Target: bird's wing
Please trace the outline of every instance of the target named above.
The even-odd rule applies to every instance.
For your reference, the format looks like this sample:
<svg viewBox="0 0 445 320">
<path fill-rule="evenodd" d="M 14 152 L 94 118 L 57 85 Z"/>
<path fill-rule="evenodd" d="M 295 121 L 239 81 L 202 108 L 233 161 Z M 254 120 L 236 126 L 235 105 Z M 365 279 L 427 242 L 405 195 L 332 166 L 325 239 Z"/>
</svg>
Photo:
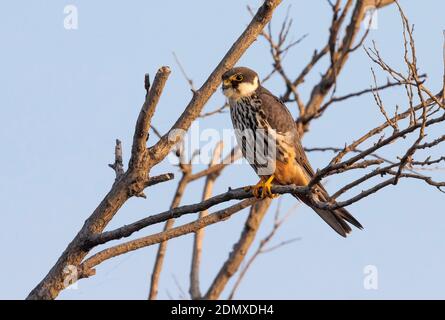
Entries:
<svg viewBox="0 0 445 320">
<path fill-rule="evenodd" d="M 270 126 L 278 132 L 286 133 L 290 133 L 292 138 L 296 154 L 296 161 L 306 172 L 311 179 L 314 175 L 314 172 L 303 149 L 295 122 L 292 116 L 285 105 L 276 97 L 266 89 L 262 88 L 258 95 L 262 102 L 262 108 L 265 112 L 266 118 Z M 300 199 L 314 209 L 326 223 L 332 227 L 337 232 L 344 237 L 352 230 L 347 222 L 361 229 L 363 228 L 361 224 L 345 209 L 341 208 L 334 210 L 326 210 L 313 207 L 309 198 L 305 196 L 301 196 L 293 195 Z M 324 187 L 319 182 L 315 189 L 315 197 L 320 201 L 327 202 L 330 198 Z"/>
<path fill-rule="evenodd" d="M 257 94 L 262 103 L 262 109 L 264 110 L 266 118 L 270 126 L 279 133 L 286 133 L 290 135 L 294 144 L 296 155 L 296 162 L 305 170 L 309 177 L 313 177 L 315 173 L 310 164 L 301 143 L 296 124 L 291 114 L 283 102 L 266 89 L 261 86 L 257 93 Z"/>
</svg>

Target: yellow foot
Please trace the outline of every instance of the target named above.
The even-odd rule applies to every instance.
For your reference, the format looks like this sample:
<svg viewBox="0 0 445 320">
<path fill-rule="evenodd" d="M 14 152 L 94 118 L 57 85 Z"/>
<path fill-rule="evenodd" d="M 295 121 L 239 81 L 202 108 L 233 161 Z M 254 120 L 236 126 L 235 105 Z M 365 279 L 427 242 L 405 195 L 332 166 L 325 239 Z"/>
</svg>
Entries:
<svg viewBox="0 0 445 320">
<path fill-rule="evenodd" d="M 263 177 L 261 177 L 259 182 L 255 185 L 254 186 L 250 186 L 250 190 L 251 190 L 253 195 L 257 198 L 261 198 L 260 190 L 261 190 L 265 182 Z"/>
<path fill-rule="evenodd" d="M 256 185 L 251 187 L 252 193 L 256 198 L 263 199 L 267 197 L 271 198 L 275 198 L 279 195 L 274 195 L 271 190 L 272 184 L 273 179 L 274 181 L 274 176 L 272 175 L 265 182 L 264 178 L 262 178 L 260 180 Z"/>
<path fill-rule="evenodd" d="M 275 179 L 274 175 L 271 175 L 268 180 L 264 183 L 261 194 L 262 198 L 267 198 L 265 197 L 273 198 L 278 197 L 278 195 L 274 195 L 271 190 L 272 185 L 272 181 Z"/>
</svg>

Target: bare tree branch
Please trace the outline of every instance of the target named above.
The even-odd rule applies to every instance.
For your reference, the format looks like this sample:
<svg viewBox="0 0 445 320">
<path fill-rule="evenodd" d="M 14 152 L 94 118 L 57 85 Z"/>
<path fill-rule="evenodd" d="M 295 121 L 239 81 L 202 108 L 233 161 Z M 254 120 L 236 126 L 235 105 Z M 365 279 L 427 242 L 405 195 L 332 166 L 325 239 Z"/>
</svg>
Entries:
<svg viewBox="0 0 445 320">
<path fill-rule="evenodd" d="M 232 46 L 222 60 L 210 75 L 202 87 L 195 92 L 190 102 L 182 114 L 169 131 L 169 132 L 162 137 L 159 142 L 149 149 L 151 156 L 151 164 L 155 165 L 165 158 L 169 151 L 182 137 L 176 133 L 184 133 L 201 112 L 203 107 L 213 93 L 215 92 L 221 81 L 221 78 L 224 72 L 230 69 L 253 42 L 261 32 L 264 27 L 270 20 L 275 9 L 281 2 L 281 0 L 266 0 L 258 10 L 250 23 L 242 34 Z"/>
<path fill-rule="evenodd" d="M 128 237 L 135 232 L 152 225 L 166 221 L 173 218 L 177 218 L 186 214 L 196 213 L 210 208 L 216 205 L 233 200 L 241 200 L 253 197 L 251 191 L 247 191 L 245 187 L 232 189 L 224 193 L 212 197 L 208 199 L 195 204 L 176 207 L 158 214 L 151 215 L 147 217 L 121 227 L 95 235 L 93 235 L 82 243 L 82 247 L 86 249 L 114 240 L 120 239 L 124 237 Z M 277 185 L 272 187 L 272 192 L 276 194 L 295 193 L 305 194 L 310 190 L 306 187 L 298 187 L 293 185 L 285 186 L 281 186 Z"/>
<path fill-rule="evenodd" d="M 133 141 L 132 153 L 128 169 L 119 180 L 115 182 L 109 192 L 87 220 L 82 228 L 65 250 L 53 267 L 45 277 L 28 295 L 27 299 L 53 299 L 57 296 L 59 292 L 65 288 L 65 275 L 64 270 L 66 266 L 78 266 L 81 262 L 88 252 L 81 249 L 79 245 L 92 235 L 101 233 L 120 208 L 130 197 L 143 194 L 142 192 L 149 180 L 148 170 L 143 160 L 146 153 L 145 144 L 148 134 L 149 122 L 157 104 L 163 87 L 170 71 L 168 67 L 163 67 L 159 69 L 154 81 L 153 86 L 149 88 L 146 77 L 145 87 L 148 91 L 136 125 Z"/>
<path fill-rule="evenodd" d="M 160 243 L 157 253 L 151 277 L 150 287 L 148 299 L 152 300 L 156 299 L 158 291 L 160 277 L 167 248 L 167 241 L 165 241 Z M 174 196 L 171 204 L 170 209 L 178 207 L 182 199 L 184 192 L 189 181 L 189 177 L 191 173 L 191 164 L 182 164 L 181 162 L 180 169 L 181 167 L 182 176 L 179 182 Z M 173 227 L 174 223 L 174 219 L 168 219 L 164 226 L 164 232 L 169 230 Z"/>
<path fill-rule="evenodd" d="M 234 285 L 228 297 L 228 300 L 232 300 L 243 279 L 247 272 L 259 255 L 264 254 L 262 253 L 270 252 L 295 241 L 300 239 L 298 238 L 292 239 L 284 241 L 274 246 L 268 248 L 266 247 L 275 236 L 280 228 L 289 217 L 296 207 L 297 206 L 293 206 L 281 219 L 280 214 L 281 205 L 281 200 L 280 198 L 275 215 L 273 227 L 271 231 L 260 242 L 259 246 L 247 262 L 242 268 Z"/>
<path fill-rule="evenodd" d="M 226 220 L 232 215 L 251 205 L 258 200 L 251 198 L 238 203 L 228 208 L 216 212 L 196 221 L 155 234 L 149 236 L 134 240 L 115 246 L 106 249 L 95 254 L 86 260 L 82 264 L 79 269 L 80 278 L 87 277 L 94 274 L 93 268 L 104 261 L 116 256 L 145 247 L 162 242 L 190 233 L 192 233 L 207 226 Z"/>
<path fill-rule="evenodd" d="M 212 197 L 213 186 L 217 176 L 240 156 L 239 149 L 235 149 L 220 163 L 216 162 L 218 150 L 214 150 L 213 160 L 204 170 L 193 172 L 192 160 L 201 150 L 194 150 L 191 161 L 186 161 L 180 145 L 184 135 L 194 121 L 224 112 L 226 105 L 203 114 L 203 108 L 220 83 L 222 74 L 233 66 L 254 40 L 260 35 L 268 41 L 274 69 L 263 80 L 277 73 L 284 82 L 283 101 L 296 103 L 300 113 L 296 123 L 301 134 L 307 131 L 312 120 L 321 117 L 331 105 L 371 92 L 377 107 L 384 119 L 382 123 L 341 148 L 306 148 L 307 151 L 332 151 L 336 153 L 327 166 L 319 169 L 307 186 L 272 186 L 272 193 L 280 194 L 304 195 L 315 208 L 333 210 L 351 205 L 389 186 L 398 184 L 401 179 L 416 179 L 445 193 L 445 182 L 439 181 L 435 175 L 427 176 L 417 170 L 430 170 L 435 165 L 445 162 L 445 157 L 431 153 L 445 140 L 445 136 L 436 134 L 434 129 L 445 122 L 445 102 L 443 89 L 435 95 L 427 86 L 427 79 L 418 66 L 413 29 L 398 2 L 387 0 L 328 1 L 332 11 L 332 19 L 327 42 L 294 79 L 284 67 L 283 60 L 290 51 L 303 37 L 295 41 L 289 39 L 292 23 L 289 9 L 275 36 L 270 25 L 263 31 L 281 0 L 265 0 L 245 30 L 199 89 L 195 89 L 194 84 L 175 55 L 179 67 L 194 93 L 184 111 L 163 136 L 150 124 L 170 72 L 168 67 L 160 67 L 151 85 L 147 74 L 145 78 L 146 95 L 135 126 L 131 155 L 127 171 L 124 170 L 121 141 L 116 140 L 114 164 L 108 165 L 115 170 L 116 178 L 111 189 L 47 275 L 29 295 L 28 299 L 53 299 L 66 287 L 64 270 L 68 265 L 78 271 L 81 279 L 95 274 L 95 267 L 104 261 L 125 253 L 160 243 L 151 279 L 149 299 L 156 298 L 168 240 L 195 232 L 189 290 L 193 299 L 218 299 L 232 277 L 236 273 L 250 248 L 271 201 L 254 199 L 251 192 L 244 188 L 230 189 L 224 193 Z M 359 32 L 367 10 L 385 6 L 395 2 L 402 20 L 404 48 L 402 58 L 407 70 L 399 71 L 384 61 L 375 41 L 371 48 L 364 48 L 369 57 L 390 80 L 379 86 L 376 74 L 371 70 L 374 84 L 370 88 L 336 97 L 337 80 L 351 54 L 362 45 L 369 34 L 368 30 Z M 131 197 L 145 197 L 144 190 L 153 185 L 173 179 L 172 172 L 150 177 L 151 169 L 164 160 L 172 150 L 176 150 L 182 175 L 169 209 L 108 231 L 104 229 L 124 203 Z M 199 277 L 204 227 L 223 221 L 248 206 L 252 206 L 239 239 L 203 297 L 200 291 Z M 315 196 L 313 187 L 328 177 L 341 174 L 355 169 L 360 175 L 338 186 L 332 197 L 321 203 Z M 243 277 L 258 255 L 278 248 L 293 240 L 266 247 L 285 219 L 278 219 L 278 213 L 272 230 L 261 242 L 240 273 L 229 297 L 232 298 Z M 312 88 L 309 100 L 305 103 L 300 96 L 300 85 L 326 55 L 330 58 L 321 78 Z M 97 246 L 129 236 L 152 225 L 166 222 L 162 232 L 119 243 L 89 256 L 90 251 Z M 206 178 L 201 202 L 180 206 L 181 198 L 188 184 L 201 178 Z M 407 97 L 407 104 L 393 108 L 381 98 L 380 91 L 390 88 L 398 89 Z M 174 220 L 185 215 L 200 213 L 196 221 L 174 227 Z M 206 211 L 216 205 L 235 200 L 242 200 L 212 214 Z M 150 132 L 154 132 L 160 139 L 150 141 L 151 147 L 146 147 Z M 352 192 L 366 184 L 366 188 L 351 196 Z"/>
<path fill-rule="evenodd" d="M 117 181 L 121 178 L 124 173 L 123 159 L 122 150 L 122 145 L 120 140 L 116 138 L 115 153 L 115 161 L 113 164 L 109 164 L 109 167 L 113 169 L 116 173 L 116 177 L 115 181 Z"/>
<path fill-rule="evenodd" d="M 192 262 L 190 276 L 190 287 L 189 291 L 192 299 L 200 299 L 201 297 L 199 276 L 201 259 L 202 253 L 202 244 L 204 236 L 204 229 L 200 229 L 195 232 L 193 249 L 192 254 Z M 206 200 L 210 198 L 213 192 L 213 187 L 216 180 L 220 172 L 216 172 L 207 176 L 204 186 L 202 201 Z M 210 168 L 215 165 L 220 158 L 223 146 L 223 142 L 221 140 L 215 147 L 212 158 L 210 162 L 209 167 Z M 199 215 L 199 219 L 200 219 L 208 215 L 208 210 L 202 210 Z"/>
<path fill-rule="evenodd" d="M 146 100 L 139 115 L 134 134 L 131 158 L 129 163 L 129 167 L 120 180 L 116 183 L 87 220 L 77 235 L 64 251 L 54 266 L 39 284 L 30 293 L 26 299 L 54 299 L 65 286 L 64 281 L 65 275 L 63 271 L 66 266 L 78 266 L 89 252 L 81 248 L 85 240 L 96 234 L 100 234 L 124 203 L 131 197 L 143 194 L 143 190 L 149 177 L 150 169 L 164 159 L 173 147 L 180 139 L 182 135 L 177 135 L 177 129 L 183 132 L 188 129 L 193 121 L 197 118 L 205 104 L 220 84 L 222 74 L 233 66 L 257 37 L 265 25 L 269 22 L 276 7 L 280 4 L 282 0 L 265 0 L 255 16 L 218 65 L 210 75 L 201 88 L 195 92 L 190 102 L 182 114 L 166 135 L 161 138 L 155 145 L 148 149 L 146 147 L 151 120 L 164 85 L 170 71 L 167 67 L 160 68 L 151 87 L 146 96 Z M 146 80 L 146 90 L 149 87 Z"/>
<path fill-rule="evenodd" d="M 234 246 L 233 250 L 230 254 L 229 257 L 220 270 L 204 297 L 204 299 L 218 299 L 230 278 L 235 274 L 253 242 L 262 220 L 270 205 L 272 199 L 266 199 L 259 202 L 252 206 L 243 231 L 238 241 Z"/>
</svg>

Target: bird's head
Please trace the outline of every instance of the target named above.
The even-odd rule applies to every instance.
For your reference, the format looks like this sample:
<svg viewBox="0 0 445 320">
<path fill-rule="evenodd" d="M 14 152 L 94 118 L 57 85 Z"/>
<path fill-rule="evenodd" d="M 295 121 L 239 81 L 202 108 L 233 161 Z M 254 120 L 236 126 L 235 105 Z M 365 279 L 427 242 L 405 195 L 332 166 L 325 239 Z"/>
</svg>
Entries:
<svg viewBox="0 0 445 320">
<path fill-rule="evenodd" d="M 224 95 L 230 99 L 237 100 L 243 97 L 250 96 L 259 86 L 259 80 L 258 76 L 256 72 L 248 68 L 244 67 L 236 67 L 224 73 L 222 77 L 222 88 Z"/>
</svg>

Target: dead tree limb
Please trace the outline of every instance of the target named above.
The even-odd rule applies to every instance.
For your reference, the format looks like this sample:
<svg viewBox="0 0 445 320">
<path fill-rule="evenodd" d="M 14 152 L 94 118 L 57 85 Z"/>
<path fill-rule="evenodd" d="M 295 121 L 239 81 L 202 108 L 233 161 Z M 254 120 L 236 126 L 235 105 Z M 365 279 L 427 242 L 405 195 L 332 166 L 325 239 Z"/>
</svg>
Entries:
<svg viewBox="0 0 445 320">
<path fill-rule="evenodd" d="M 89 251 L 83 249 L 81 244 L 94 235 L 100 234 L 121 207 L 130 197 L 142 195 L 148 180 L 151 168 L 164 159 L 176 143 L 181 139 L 178 130 L 184 132 L 188 129 L 193 121 L 197 118 L 205 104 L 216 90 L 220 83 L 222 74 L 233 66 L 257 37 L 265 25 L 269 22 L 276 7 L 280 4 L 282 0 L 266 0 L 258 10 L 256 14 L 239 38 L 235 42 L 218 65 L 213 71 L 202 86 L 195 92 L 190 102 L 168 133 L 161 138 L 155 145 L 147 149 L 146 144 L 152 116 L 170 71 L 168 67 L 160 68 L 148 93 L 137 122 L 133 140 L 132 152 L 128 170 L 124 174 L 120 180 L 116 183 L 87 220 L 82 228 L 62 254 L 54 266 L 39 284 L 30 293 L 26 299 L 54 299 L 65 288 L 64 279 L 66 275 L 63 271 L 66 266 L 78 267 Z"/>
</svg>

